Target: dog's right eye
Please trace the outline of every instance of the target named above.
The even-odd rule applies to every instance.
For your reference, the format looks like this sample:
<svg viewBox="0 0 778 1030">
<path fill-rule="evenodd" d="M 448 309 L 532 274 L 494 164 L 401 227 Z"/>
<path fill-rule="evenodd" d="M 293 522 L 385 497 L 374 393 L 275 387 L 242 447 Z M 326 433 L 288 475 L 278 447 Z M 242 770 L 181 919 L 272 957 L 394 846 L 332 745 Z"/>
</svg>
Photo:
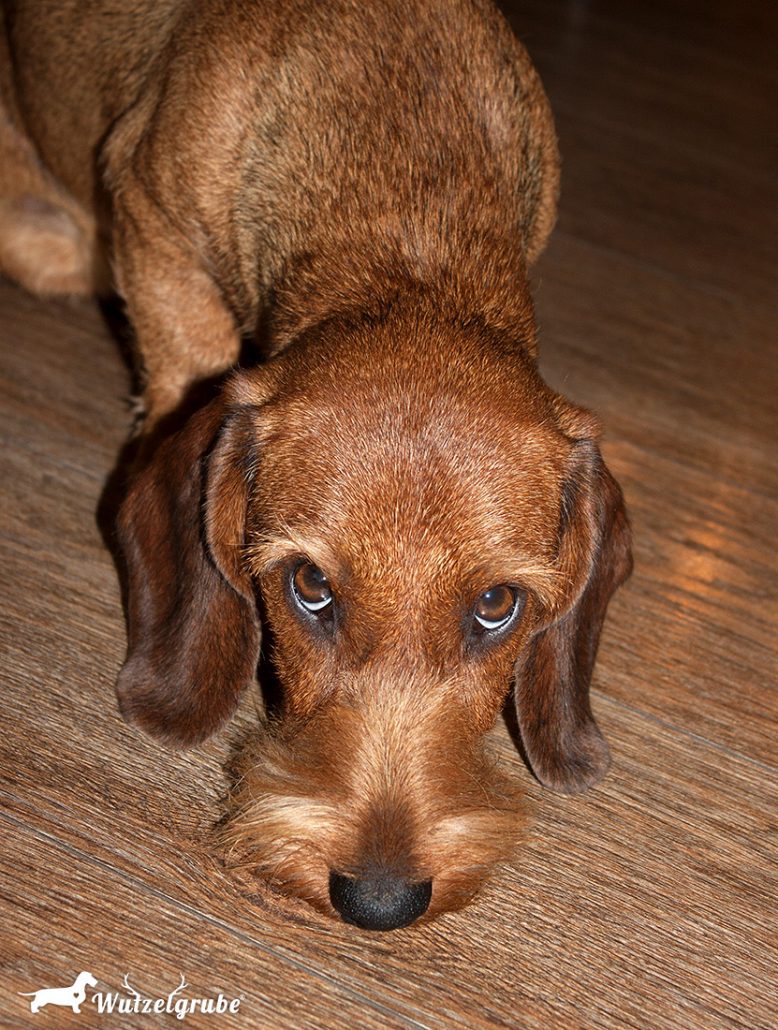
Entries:
<svg viewBox="0 0 778 1030">
<path fill-rule="evenodd" d="M 473 613 L 475 620 L 482 629 L 491 632 L 502 629 L 512 621 L 519 607 L 520 599 L 517 590 L 510 586 L 502 584 L 491 588 L 482 594 L 478 599 Z"/>
<path fill-rule="evenodd" d="M 292 577 L 292 588 L 295 599 L 304 610 L 317 615 L 322 612 L 332 604 L 333 596 L 329 582 L 323 571 L 315 565 L 309 562 L 304 562 L 297 566 Z"/>
</svg>

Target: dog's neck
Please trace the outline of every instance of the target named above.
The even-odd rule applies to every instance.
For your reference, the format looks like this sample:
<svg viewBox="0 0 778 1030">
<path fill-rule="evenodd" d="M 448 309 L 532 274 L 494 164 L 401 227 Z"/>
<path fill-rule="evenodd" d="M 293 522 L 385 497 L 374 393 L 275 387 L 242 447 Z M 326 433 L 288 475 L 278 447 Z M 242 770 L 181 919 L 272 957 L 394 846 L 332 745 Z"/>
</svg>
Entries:
<svg viewBox="0 0 778 1030">
<path fill-rule="evenodd" d="M 373 234 L 360 241 L 344 238 L 312 249 L 290 261 L 279 281 L 272 286 L 261 328 L 262 348 L 269 356 L 285 349 L 290 342 L 317 325 L 336 319 L 358 321 L 383 318 L 398 302 L 415 302 L 422 308 L 438 313 L 442 318 L 462 324 L 478 321 L 501 335 L 522 341 L 529 352 L 535 354 L 535 319 L 525 266 L 520 243 L 477 233 L 453 243 L 431 247 L 410 232 L 401 235 Z"/>
</svg>

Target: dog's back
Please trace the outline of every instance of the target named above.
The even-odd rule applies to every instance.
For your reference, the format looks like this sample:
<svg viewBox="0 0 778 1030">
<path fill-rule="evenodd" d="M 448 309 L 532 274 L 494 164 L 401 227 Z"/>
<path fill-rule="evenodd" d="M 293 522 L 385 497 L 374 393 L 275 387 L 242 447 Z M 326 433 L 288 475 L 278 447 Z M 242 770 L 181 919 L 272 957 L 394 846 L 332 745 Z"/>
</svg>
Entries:
<svg viewBox="0 0 778 1030">
<path fill-rule="evenodd" d="M 236 312 L 250 325 L 263 293 L 278 288 L 289 259 L 304 249 L 337 271 L 337 255 L 345 248 L 373 247 L 382 239 L 384 263 L 398 259 L 415 271 L 430 263 L 451 267 L 470 254 L 475 269 L 507 239 L 506 261 L 532 260 L 542 248 L 554 218 L 558 160 L 552 123 L 542 88 L 525 52 L 491 3 L 433 0 L 398 5 L 384 0 L 356 6 L 348 2 L 237 2 L 93 4 L 62 0 L 55 7 L 28 0 L 9 5 L 6 19 L 15 72 L 15 95 L 5 102 L 18 113 L 49 169 L 86 206 L 100 198 L 102 170 L 116 191 L 136 178 L 164 209 L 171 228 L 202 245 Z"/>
</svg>

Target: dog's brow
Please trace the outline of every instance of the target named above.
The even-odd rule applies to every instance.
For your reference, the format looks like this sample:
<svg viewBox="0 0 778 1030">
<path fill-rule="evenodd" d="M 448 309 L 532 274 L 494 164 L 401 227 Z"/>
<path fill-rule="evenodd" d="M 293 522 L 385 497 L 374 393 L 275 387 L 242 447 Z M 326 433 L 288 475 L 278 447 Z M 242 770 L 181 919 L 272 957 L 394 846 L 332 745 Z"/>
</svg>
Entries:
<svg viewBox="0 0 778 1030">
<path fill-rule="evenodd" d="M 318 538 L 286 528 L 282 533 L 258 537 L 249 541 L 244 550 L 244 560 L 251 574 L 259 577 L 285 559 L 295 556 L 305 557 L 331 575 L 336 573 L 339 567 L 337 558 L 327 544 Z"/>
<path fill-rule="evenodd" d="M 494 584 L 504 582 L 509 583 L 513 582 L 526 587 L 538 595 L 542 601 L 547 603 L 552 601 L 560 576 L 560 571 L 553 563 L 521 556 L 508 561 L 497 563 L 488 567 L 480 566 L 472 571 L 470 578 L 472 582 Z"/>
<path fill-rule="evenodd" d="M 244 550 L 244 561 L 251 574 L 260 578 L 283 560 L 296 556 L 305 557 L 323 569 L 331 576 L 337 576 L 340 566 L 339 560 L 327 543 L 318 538 L 287 528 L 281 533 L 258 537 L 250 541 Z M 554 564 L 526 557 L 493 565 L 487 569 L 481 566 L 473 570 L 468 578 L 473 582 L 481 582 L 491 584 L 499 582 L 516 582 L 532 590 L 545 602 L 552 601 L 559 578 L 559 571 Z"/>
</svg>

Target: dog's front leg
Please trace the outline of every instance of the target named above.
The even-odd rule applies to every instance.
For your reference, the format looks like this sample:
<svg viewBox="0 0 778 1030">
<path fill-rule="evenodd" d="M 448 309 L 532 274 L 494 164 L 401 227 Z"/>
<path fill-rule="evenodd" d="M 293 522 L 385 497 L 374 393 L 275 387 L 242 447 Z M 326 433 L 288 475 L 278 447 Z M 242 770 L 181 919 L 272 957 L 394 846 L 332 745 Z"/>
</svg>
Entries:
<svg viewBox="0 0 778 1030">
<path fill-rule="evenodd" d="M 240 335 L 234 319 L 194 240 L 167 218 L 162 207 L 139 187 L 124 190 L 114 203 L 114 267 L 119 290 L 125 300 L 136 338 L 137 355 L 141 365 L 144 387 L 142 400 L 145 417 L 144 430 L 149 432 L 160 419 L 176 410 L 195 385 L 222 373 L 236 363 L 240 348 Z"/>
</svg>

